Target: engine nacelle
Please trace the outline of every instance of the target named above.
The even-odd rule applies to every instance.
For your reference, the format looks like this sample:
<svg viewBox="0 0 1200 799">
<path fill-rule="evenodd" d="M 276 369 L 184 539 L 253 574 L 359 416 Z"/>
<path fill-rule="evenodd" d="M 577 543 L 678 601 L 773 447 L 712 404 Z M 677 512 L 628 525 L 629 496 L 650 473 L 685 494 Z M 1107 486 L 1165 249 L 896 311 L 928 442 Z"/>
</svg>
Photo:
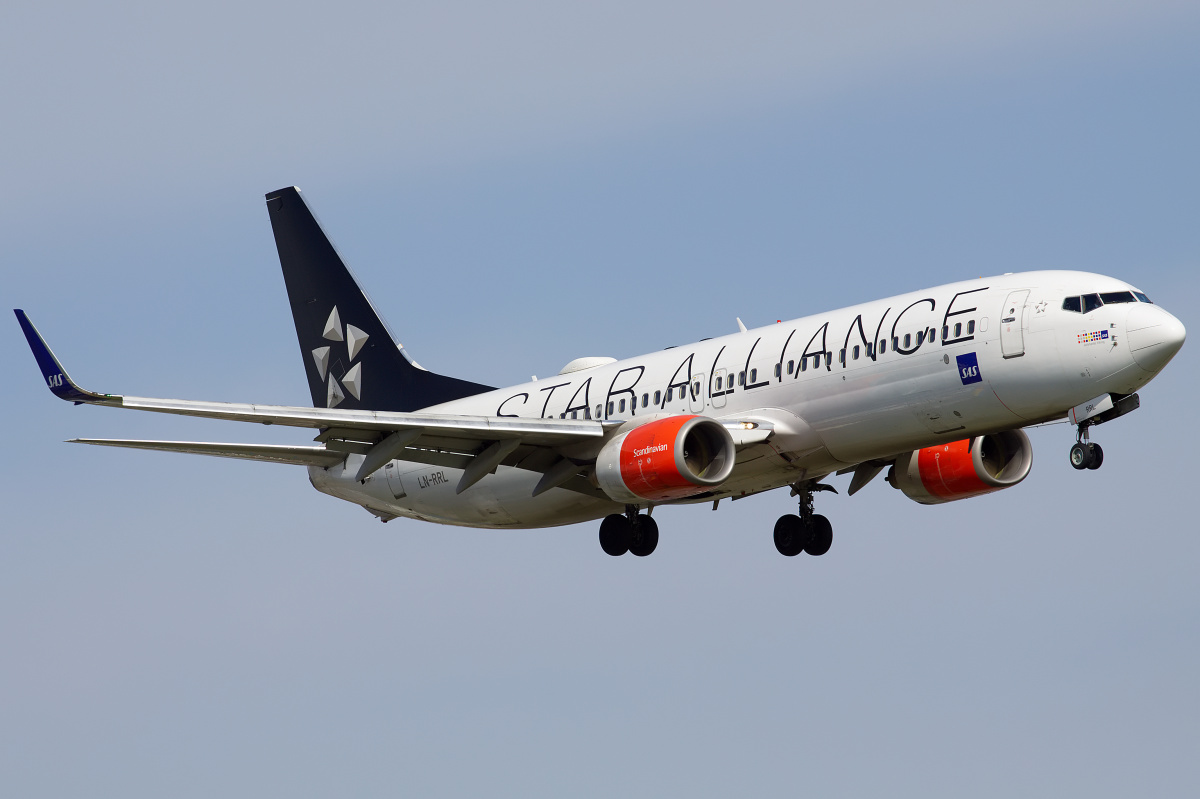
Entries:
<svg viewBox="0 0 1200 799">
<path fill-rule="evenodd" d="M 937 504 L 986 494 L 1018 484 L 1029 474 L 1032 463 L 1032 446 L 1026 434 L 1019 429 L 920 449 L 897 458 L 892 478 L 894 486 L 910 498 L 922 504 Z"/>
<path fill-rule="evenodd" d="M 735 461 L 735 448 L 730 432 L 718 422 L 705 416 L 679 415 L 650 422 L 616 436 L 601 449 L 596 461 L 596 480 L 601 489 L 615 501 L 634 504 L 640 500 L 662 500 L 683 498 L 701 493 L 725 481 L 732 471 Z"/>
</svg>

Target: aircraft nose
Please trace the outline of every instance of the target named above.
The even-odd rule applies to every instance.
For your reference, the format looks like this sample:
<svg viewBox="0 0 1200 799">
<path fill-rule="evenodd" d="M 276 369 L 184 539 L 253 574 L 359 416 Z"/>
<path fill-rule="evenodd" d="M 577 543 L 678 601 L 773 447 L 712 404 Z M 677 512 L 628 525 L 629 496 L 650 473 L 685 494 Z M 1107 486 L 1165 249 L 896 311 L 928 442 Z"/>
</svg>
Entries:
<svg viewBox="0 0 1200 799">
<path fill-rule="evenodd" d="M 1130 309 L 1126 327 L 1131 354 L 1141 368 L 1156 375 L 1174 356 L 1182 346 L 1186 337 L 1185 327 L 1176 317 L 1156 306 L 1140 304 Z"/>
</svg>

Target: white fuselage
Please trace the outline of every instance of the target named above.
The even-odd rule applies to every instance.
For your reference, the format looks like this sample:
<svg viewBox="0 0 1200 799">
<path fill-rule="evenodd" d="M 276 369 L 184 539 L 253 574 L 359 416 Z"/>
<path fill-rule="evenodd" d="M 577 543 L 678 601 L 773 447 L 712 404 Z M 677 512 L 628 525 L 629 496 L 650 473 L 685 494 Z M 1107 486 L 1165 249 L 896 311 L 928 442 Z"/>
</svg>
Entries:
<svg viewBox="0 0 1200 799">
<path fill-rule="evenodd" d="M 1179 325 L 1165 310 L 1144 302 L 1108 304 L 1086 313 L 1063 309 L 1064 297 L 1134 289 L 1123 281 L 1087 272 L 1043 271 L 965 281 L 776 324 L 501 389 L 430 408 L 433 413 L 621 419 L 636 424 L 670 415 L 687 414 L 770 423 L 775 432 L 767 442 L 742 449 L 731 477 L 704 500 L 746 495 L 818 477 L 869 460 L 886 460 L 914 449 L 1061 418 L 1069 408 L 1105 393 L 1130 394 L 1148 382 L 1165 363 L 1152 341 L 1130 341 L 1130 330 L 1157 329 L 1158 314 Z M 318 490 L 363 505 L 381 514 L 478 527 L 538 527 L 574 523 L 621 511 L 621 504 L 560 487 L 532 497 L 541 474 L 504 465 L 459 496 L 460 469 L 397 460 L 360 485 L 352 479 L 363 456 L 352 455 L 344 464 L 326 469 L 310 467 L 310 480 Z"/>
</svg>

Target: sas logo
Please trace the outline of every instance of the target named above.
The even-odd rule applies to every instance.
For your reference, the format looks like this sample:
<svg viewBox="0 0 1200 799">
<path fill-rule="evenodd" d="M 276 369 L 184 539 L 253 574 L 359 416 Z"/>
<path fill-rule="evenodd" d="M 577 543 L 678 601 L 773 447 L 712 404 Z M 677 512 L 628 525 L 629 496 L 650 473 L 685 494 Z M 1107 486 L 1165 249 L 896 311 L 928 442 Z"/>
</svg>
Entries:
<svg viewBox="0 0 1200 799">
<path fill-rule="evenodd" d="M 982 381 L 976 353 L 972 352 L 956 356 L 958 370 L 960 379 L 963 385 L 968 385 Z"/>
<path fill-rule="evenodd" d="M 1077 343 L 1085 345 L 1100 343 L 1109 339 L 1109 330 L 1096 331 L 1077 334 Z"/>
</svg>

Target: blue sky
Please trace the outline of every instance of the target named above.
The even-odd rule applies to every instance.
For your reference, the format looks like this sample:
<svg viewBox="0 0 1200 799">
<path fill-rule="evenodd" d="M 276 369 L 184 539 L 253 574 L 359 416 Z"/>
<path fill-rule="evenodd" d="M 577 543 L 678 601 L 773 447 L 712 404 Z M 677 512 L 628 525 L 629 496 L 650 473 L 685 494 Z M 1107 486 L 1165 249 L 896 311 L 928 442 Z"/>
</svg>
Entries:
<svg viewBox="0 0 1200 799">
<path fill-rule="evenodd" d="M 455 3 L 424 11 L 384 5 L 214 4 L 184 12 L 141 3 L 97 11 L 65 4 L 8 12 L 0 33 L 6 154 L 0 163 L 3 299 L 27 310 L 78 381 L 95 390 L 154 396 L 302 404 L 308 396 L 262 195 L 298 184 L 398 336 L 425 367 L 498 385 L 549 374 L 579 355 L 625 356 L 769 322 L 967 277 L 1036 268 L 1089 269 L 1133 281 L 1195 330 L 1200 251 L 1200 14 L 1187 3 L 828 4 L 615 3 L 576 9 L 533 3 Z M 1101 472 L 1076 473 L 1068 466 L 1069 427 L 1034 429 L 1034 474 L 1010 492 L 929 509 L 877 483 L 855 496 L 819 497 L 837 535 L 827 557 L 781 559 L 769 541 L 772 521 L 795 506 L 780 492 L 732 504 L 660 510 L 661 546 L 648 560 L 603 557 L 592 525 L 505 534 L 390 522 L 312 491 L 299 468 L 67 446 L 73 436 L 303 442 L 302 433 L 68 406 L 48 395 L 14 320 L 3 353 L 8 431 L 0 481 L 0 779 L 20 796 L 398 795 L 725 795 L 807 790 L 824 795 L 1182 795 L 1197 788 L 1200 647 L 1190 401 L 1198 389 L 1192 343 L 1142 395 L 1142 410 L 1096 431 L 1108 457 Z"/>
</svg>

